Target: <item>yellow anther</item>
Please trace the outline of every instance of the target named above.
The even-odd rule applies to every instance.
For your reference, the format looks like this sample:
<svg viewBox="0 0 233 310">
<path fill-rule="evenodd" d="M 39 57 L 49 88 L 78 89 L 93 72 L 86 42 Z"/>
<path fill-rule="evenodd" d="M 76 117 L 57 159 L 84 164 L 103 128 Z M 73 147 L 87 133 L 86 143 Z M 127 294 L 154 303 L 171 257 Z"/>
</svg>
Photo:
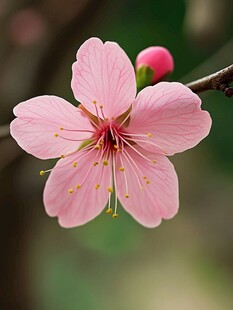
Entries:
<svg viewBox="0 0 233 310">
<path fill-rule="evenodd" d="M 93 100 L 93 104 L 96 104 L 97 103 L 96 100 Z"/>
<path fill-rule="evenodd" d="M 143 179 L 147 179 L 147 177 L 145 176 L 143 176 Z"/>
<path fill-rule="evenodd" d="M 125 198 L 129 198 L 129 194 L 125 194 Z"/>
<path fill-rule="evenodd" d="M 99 108 L 102 109 L 103 107 L 103 105 L 100 105 Z"/>
<path fill-rule="evenodd" d="M 108 161 L 107 160 L 103 160 L 103 165 L 106 166 L 108 165 Z"/>
<path fill-rule="evenodd" d="M 77 167 L 77 162 L 74 162 L 73 165 L 73 167 Z"/>
<path fill-rule="evenodd" d="M 122 149 L 118 148 L 117 152 L 118 150 L 118 152 L 122 152 Z"/>
<path fill-rule="evenodd" d="M 68 191 L 69 194 L 72 194 L 74 191 L 71 187 Z"/>
<path fill-rule="evenodd" d="M 64 128 L 62 127 L 60 127 L 60 130 L 64 130 Z"/>
<path fill-rule="evenodd" d="M 65 158 L 65 154 L 64 156 L 63 154 L 59 157 L 64 158 Z"/>
<path fill-rule="evenodd" d="M 120 167 L 119 170 L 123 172 L 124 170 L 125 172 L 125 168 L 124 167 Z"/>
<path fill-rule="evenodd" d="M 146 184 L 150 184 L 150 181 L 148 180 L 147 179 Z"/>
<path fill-rule="evenodd" d="M 152 160 L 152 163 L 156 164 L 158 162 L 156 160 Z"/>
<path fill-rule="evenodd" d="M 118 214 L 116 213 L 115 213 L 111 216 L 115 219 L 118 218 Z"/>
<path fill-rule="evenodd" d="M 99 150 L 101 147 L 101 146 L 97 144 L 96 146 L 95 144 L 95 149 Z"/>
<path fill-rule="evenodd" d="M 40 172 L 40 176 L 43 176 L 45 173 L 42 169 Z"/>
<path fill-rule="evenodd" d="M 98 162 L 94 162 L 93 166 L 97 166 L 99 163 Z"/>
<path fill-rule="evenodd" d="M 54 137 L 58 137 L 59 136 L 57 132 L 56 134 L 55 132 Z"/>
<path fill-rule="evenodd" d="M 114 149 L 118 149 L 118 146 L 116 144 L 112 147 L 114 147 Z"/>
<path fill-rule="evenodd" d="M 152 138 L 152 133 L 148 133 L 147 136 L 150 138 Z"/>
<path fill-rule="evenodd" d="M 81 187 L 80 183 L 79 185 L 78 183 L 76 186 L 76 189 L 80 189 Z"/>
<path fill-rule="evenodd" d="M 110 118 L 113 120 L 115 120 L 115 117 Z"/>
<path fill-rule="evenodd" d="M 112 208 L 110 208 L 106 210 L 106 214 L 112 214 L 113 211 Z"/>
<path fill-rule="evenodd" d="M 112 193 L 113 191 L 112 187 L 107 187 L 108 192 Z"/>
<path fill-rule="evenodd" d="M 104 144 L 104 140 L 100 140 L 99 144 L 102 145 Z"/>
<path fill-rule="evenodd" d="M 100 187 L 100 184 L 96 184 L 95 188 L 97 191 Z"/>
</svg>

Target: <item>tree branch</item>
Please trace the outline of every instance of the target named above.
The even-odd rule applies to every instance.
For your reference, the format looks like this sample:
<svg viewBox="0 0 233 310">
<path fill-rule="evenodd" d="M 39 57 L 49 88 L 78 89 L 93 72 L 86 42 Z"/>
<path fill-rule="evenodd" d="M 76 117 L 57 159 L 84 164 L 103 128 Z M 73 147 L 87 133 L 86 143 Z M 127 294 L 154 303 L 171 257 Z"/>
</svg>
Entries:
<svg viewBox="0 0 233 310">
<path fill-rule="evenodd" d="M 230 85 L 233 81 L 233 64 L 217 72 L 187 84 L 185 85 L 188 87 L 195 93 L 204 92 L 202 91 L 211 90 L 219 90 L 223 92 L 228 97 L 232 97 L 233 95 L 233 89 Z"/>
</svg>

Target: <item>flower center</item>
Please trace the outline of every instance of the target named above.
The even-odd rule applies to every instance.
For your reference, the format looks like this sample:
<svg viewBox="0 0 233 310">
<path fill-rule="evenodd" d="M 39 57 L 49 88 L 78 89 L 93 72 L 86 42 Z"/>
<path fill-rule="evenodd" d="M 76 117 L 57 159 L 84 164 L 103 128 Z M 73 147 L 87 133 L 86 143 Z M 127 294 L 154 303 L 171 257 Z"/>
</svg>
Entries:
<svg viewBox="0 0 233 310">
<path fill-rule="evenodd" d="M 113 156 L 114 152 L 121 150 L 123 146 L 123 142 L 119 133 L 119 128 L 117 124 L 113 122 L 106 122 L 98 129 L 94 135 L 94 136 L 96 143 L 96 148 L 98 149 L 102 149 L 102 153 L 103 157 L 104 155 L 108 158 L 112 156 Z"/>
<path fill-rule="evenodd" d="M 146 185 L 150 183 L 150 180 L 144 175 L 142 170 L 135 159 L 133 153 L 138 157 L 138 155 L 144 160 L 153 164 L 157 162 L 147 157 L 144 152 L 137 148 L 137 144 L 144 143 L 148 143 L 156 147 L 158 146 L 153 141 L 151 133 L 141 134 L 127 132 L 127 122 L 129 121 L 130 111 L 128 111 L 118 118 L 109 120 L 105 118 L 103 112 L 101 119 L 98 112 L 97 117 L 91 114 L 82 107 L 80 112 L 85 113 L 93 127 L 94 128 L 90 130 L 72 129 L 68 129 L 64 127 L 60 127 L 57 133 L 53 133 L 56 139 L 64 139 L 70 141 L 78 141 L 82 143 L 77 150 L 67 154 L 61 155 L 61 158 L 65 158 L 73 156 L 79 152 L 78 159 L 72 163 L 73 168 L 79 167 L 79 162 L 88 157 L 95 159 L 92 162 L 88 163 L 87 169 L 81 177 L 78 172 L 77 175 L 78 182 L 67 189 L 69 194 L 73 194 L 76 190 L 80 190 L 88 179 L 93 170 L 94 167 L 99 166 L 99 174 L 94 187 L 97 191 L 102 185 L 103 179 L 106 172 L 106 165 L 112 172 L 112 176 L 106 189 L 109 193 L 108 206 L 106 212 L 108 214 L 112 214 L 113 218 L 118 218 L 117 209 L 117 199 L 118 193 L 117 184 L 116 169 L 120 171 L 124 176 L 125 198 L 130 198 L 128 190 L 128 182 L 129 174 L 134 175 L 136 179 L 140 189 L 144 189 Z M 77 139 L 82 132 L 89 133 L 89 139 Z M 111 201 L 112 193 L 114 196 L 114 208 L 111 208 Z M 53 168 L 45 171 L 41 170 L 40 174 L 42 175 L 53 170 Z M 124 166 L 124 162 L 128 166 L 126 170 Z"/>
</svg>

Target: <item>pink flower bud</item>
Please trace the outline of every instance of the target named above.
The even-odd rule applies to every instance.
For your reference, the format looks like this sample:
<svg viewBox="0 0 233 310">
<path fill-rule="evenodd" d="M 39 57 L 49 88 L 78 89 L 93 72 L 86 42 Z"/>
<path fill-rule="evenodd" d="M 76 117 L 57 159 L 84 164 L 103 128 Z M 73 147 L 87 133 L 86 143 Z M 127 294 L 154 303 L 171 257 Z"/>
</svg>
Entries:
<svg viewBox="0 0 233 310">
<path fill-rule="evenodd" d="M 169 73 L 173 71 L 174 65 L 174 63 L 173 58 L 171 54 L 166 48 L 159 46 L 153 46 L 155 47 L 150 47 L 143 50 L 139 53 L 136 59 L 136 69 L 143 65 L 151 67 L 154 71 L 154 73 L 152 81 L 154 83 L 159 81 L 160 80 Z"/>
</svg>

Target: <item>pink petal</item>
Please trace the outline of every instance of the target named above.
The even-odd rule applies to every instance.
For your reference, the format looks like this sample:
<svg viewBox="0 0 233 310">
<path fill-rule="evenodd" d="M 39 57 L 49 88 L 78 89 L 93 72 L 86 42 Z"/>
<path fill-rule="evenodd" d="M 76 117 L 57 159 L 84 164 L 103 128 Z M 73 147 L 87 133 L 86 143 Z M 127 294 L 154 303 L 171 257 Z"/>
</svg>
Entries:
<svg viewBox="0 0 233 310">
<path fill-rule="evenodd" d="M 146 141 L 154 142 L 162 148 L 166 154 L 171 155 L 178 152 L 182 152 L 197 145 L 198 143 L 208 135 L 211 127 L 211 119 L 208 112 L 201 110 L 201 102 L 200 98 L 184 85 L 176 82 L 171 83 L 165 82 L 161 82 L 154 86 L 146 88 L 139 93 L 133 105 L 130 121 L 127 131 L 133 134 L 152 134 L 152 138 L 145 138 Z M 149 144 L 147 145 L 138 143 L 149 150 L 153 150 L 153 147 Z"/>
<path fill-rule="evenodd" d="M 75 107 L 63 99 L 55 96 L 39 96 L 18 104 L 14 109 L 14 113 L 17 117 L 11 124 L 11 134 L 20 146 L 29 153 L 39 158 L 43 159 L 60 157 L 63 154 L 69 153 L 76 150 L 83 141 L 73 141 L 76 140 L 88 139 L 92 133 L 84 132 L 86 130 L 94 130 L 89 121 L 81 110 Z M 65 130 L 81 130 L 81 132 L 76 131 L 74 132 Z M 60 135 L 57 138 L 55 135 L 56 133 Z"/>
<path fill-rule="evenodd" d="M 117 171 L 116 173 L 118 196 L 121 203 L 127 212 L 131 214 L 133 218 L 141 224 L 147 227 L 157 227 L 161 222 L 162 218 L 166 219 L 170 219 L 177 213 L 179 205 L 178 196 L 178 181 L 176 173 L 172 164 L 164 155 L 150 153 L 138 147 L 137 149 L 150 159 L 156 160 L 156 164 L 151 161 L 147 161 L 130 148 L 126 148 L 127 151 L 132 159 L 130 164 L 123 155 L 118 155 L 117 162 Z M 126 168 L 124 172 L 119 170 L 120 165 Z M 125 177 L 128 185 L 128 191 L 127 193 Z M 128 198 L 124 197 L 126 193 L 130 196 Z M 121 161 L 119 156 L 122 156 L 122 163 Z"/>
<path fill-rule="evenodd" d="M 95 151 L 85 155 L 85 151 L 80 151 L 72 156 L 64 159 L 60 159 L 54 169 L 51 173 L 47 181 L 44 192 L 44 203 L 47 213 L 51 216 L 58 216 L 60 225 L 67 228 L 82 225 L 91 220 L 101 213 L 108 201 L 108 194 L 107 187 L 112 185 L 110 183 L 112 173 L 110 165 L 104 166 L 101 162 L 97 165 L 93 165 L 97 160 Z M 75 188 L 78 184 L 82 184 L 79 189 Z M 94 187 L 98 184 L 100 184 L 99 190 Z M 68 193 L 69 189 L 73 189 L 73 193 Z M 76 168 L 73 166 L 75 161 L 77 164 Z M 85 178 L 85 180 L 82 185 L 83 178 Z"/>
<path fill-rule="evenodd" d="M 136 96 L 136 83 L 134 69 L 129 59 L 123 50 L 115 42 L 107 42 L 104 44 L 99 38 L 92 38 L 84 42 L 84 43 L 77 52 L 77 60 L 73 65 L 73 75 L 71 85 L 76 99 L 88 110 L 96 116 L 96 107 L 98 108 L 100 116 L 102 115 L 99 106 L 102 105 L 104 114 L 106 118 L 116 117 L 124 113 L 129 108 Z M 93 101 L 97 103 L 95 108 Z"/>
</svg>

